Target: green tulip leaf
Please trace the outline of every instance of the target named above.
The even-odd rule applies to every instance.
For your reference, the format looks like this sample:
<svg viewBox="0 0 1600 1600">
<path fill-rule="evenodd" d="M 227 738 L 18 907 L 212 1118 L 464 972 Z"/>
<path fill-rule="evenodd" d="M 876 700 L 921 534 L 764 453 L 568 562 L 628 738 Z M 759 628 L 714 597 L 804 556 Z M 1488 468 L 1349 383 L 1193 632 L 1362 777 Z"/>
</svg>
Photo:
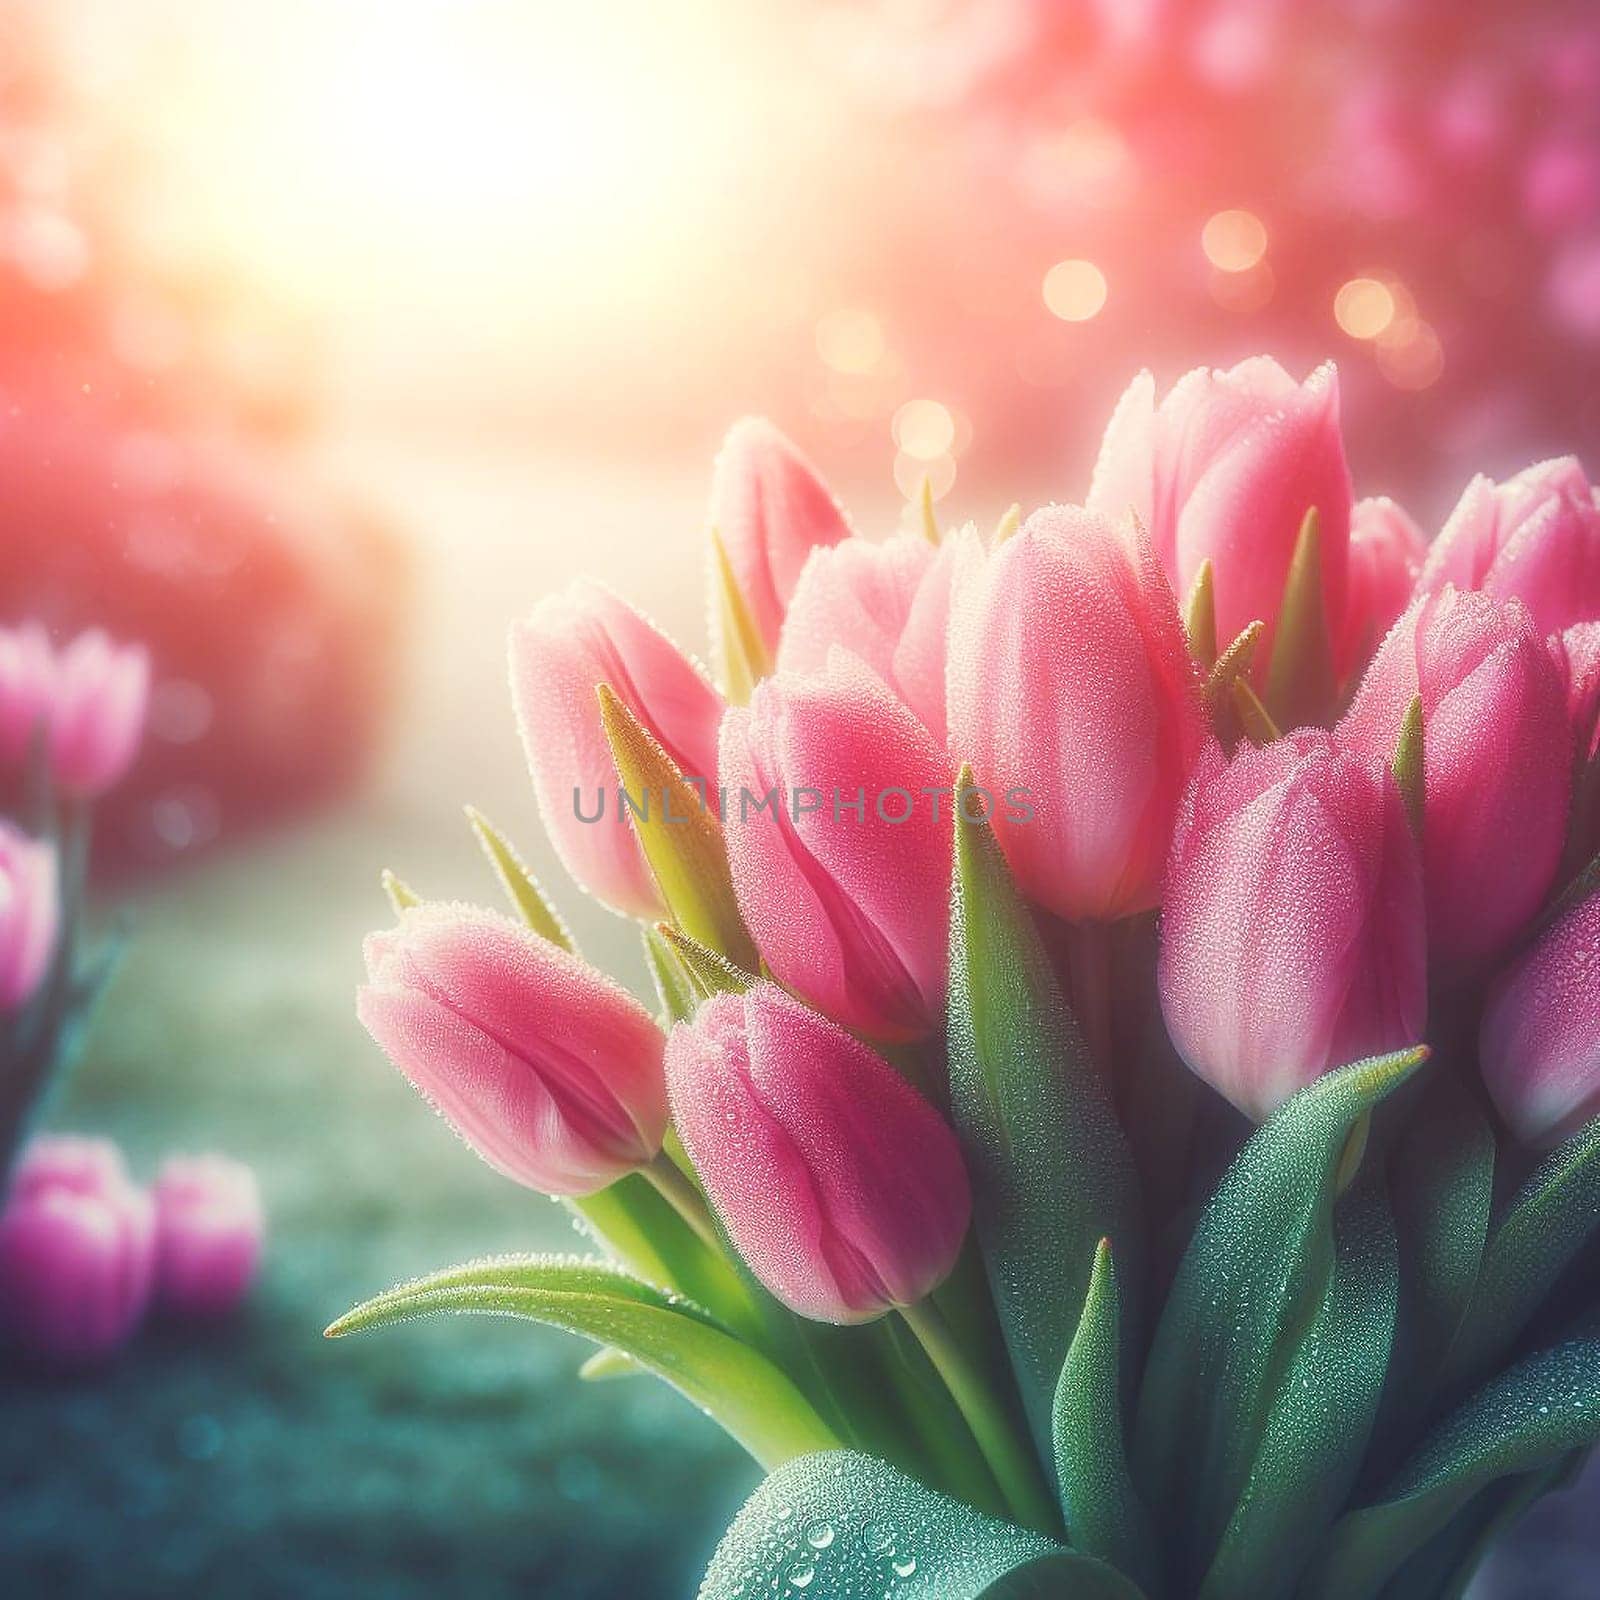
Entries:
<svg viewBox="0 0 1600 1600">
<path fill-rule="evenodd" d="M 1438 1391 L 1449 1396 L 1479 1381 L 1507 1355 L 1562 1273 L 1600 1224 L 1600 1122 L 1600 1118 L 1556 1149 L 1540 1164 L 1491 1233 L 1470 1299 L 1444 1360 Z"/>
<path fill-rule="evenodd" d="M 1055 1394 L 1053 1424 L 1055 1462 L 1063 1512 L 1069 1519 L 1069 1536 L 1074 1549 L 1098 1558 L 1141 1581 L 1151 1577 L 1157 1548 L 1147 1514 L 1138 1497 L 1127 1466 L 1121 1410 L 1119 1290 L 1109 1243 L 1103 1239 L 1097 1249 L 1081 1318 L 1065 1359 Z"/>
<path fill-rule="evenodd" d="M 712 598 L 711 611 L 714 651 L 719 664 L 720 686 L 731 704 L 746 705 L 756 684 L 772 671 L 771 661 L 745 596 L 740 589 L 719 530 L 710 529 Z"/>
<path fill-rule="evenodd" d="M 1356 1477 L 1377 1411 L 1395 1332 L 1399 1285 L 1396 1240 L 1380 1176 L 1366 1175 L 1335 1214 L 1335 1263 L 1325 1296 L 1283 1369 L 1242 1494 L 1201 1590 L 1201 1600 L 1230 1600 L 1241 1595 L 1267 1600 L 1290 1594 L 1316 1541 L 1333 1521 Z"/>
<path fill-rule="evenodd" d="M 667 1026 L 693 1018 L 699 1000 L 696 989 L 667 941 L 663 938 L 660 925 L 646 926 L 641 930 L 647 966 L 660 1002 L 662 1017 Z"/>
<path fill-rule="evenodd" d="M 788 1377 L 697 1306 L 667 1294 L 602 1261 L 570 1257 L 505 1257 L 469 1263 L 406 1284 L 360 1304 L 328 1328 L 330 1338 L 440 1312 L 467 1312 L 521 1317 L 558 1327 L 622 1353 L 672 1385 L 715 1420 L 769 1470 L 797 1456 L 837 1446 L 838 1440 Z"/>
<path fill-rule="evenodd" d="M 1327 1297 L 1335 1262 L 1333 1211 L 1338 1176 L 1352 1133 L 1370 1110 L 1414 1071 L 1428 1052 L 1420 1047 L 1336 1069 L 1291 1098 L 1255 1133 L 1224 1177 L 1198 1222 L 1154 1336 L 1138 1407 L 1134 1454 L 1136 1480 L 1170 1527 L 1181 1575 L 1189 1582 L 1202 1576 L 1245 1490 L 1288 1363 Z"/>
<path fill-rule="evenodd" d="M 570 952 L 576 952 L 576 946 L 564 922 L 512 845 L 476 808 L 467 805 L 465 813 L 484 853 L 515 910 L 529 928 L 550 942 Z"/>
<path fill-rule="evenodd" d="M 1600 1439 L 1600 1341 L 1580 1339 L 1538 1353 L 1492 1381 L 1435 1431 L 1374 1502 L 1348 1513 L 1335 1526 L 1324 1550 L 1315 1562 L 1303 1592 L 1308 1600 L 1366 1600 L 1383 1592 L 1395 1573 L 1481 1492 L 1502 1480 L 1542 1471 Z"/>
<path fill-rule="evenodd" d="M 1140 1600 L 1139 1590 L 1098 1561 L 1063 1549 L 1040 1535 L 990 1518 L 926 1488 L 875 1457 L 851 1451 L 834 1451 L 793 1460 L 764 1481 L 724 1536 L 701 1586 L 699 1600 L 770 1600 L 771 1595 L 814 1595 L 834 1600 L 972 1600 Z"/>
<path fill-rule="evenodd" d="M 1325 718 L 1333 696 L 1333 666 L 1324 583 L 1320 518 L 1314 506 L 1305 513 L 1287 575 L 1267 672 L 1265 700 L 1274 721 L 1284 729 L 1305 726 Z"/>
<path fill-rule="evenodd" d="M 950 1107 L 968 1161 L 976 1230 L 1031 1430 L 1043 1460 L 1052 1459 L 1052 1415 L 1058 1378 L 1078 1325 L 1099 1240 L 1110 1237 L 1124 1266 L 1124 1283 L 1138 1282 L 1142 1244 L 1135 1170 L 1126 1141 L 1034 926 L 989 827 L 966 814 L 971 775 L 964 771 L 958 786 L 948 1022 Z"/>
<path fill-rule="evenodd" d="M 742 970 L 724 957 L 667 923 L 660 923 L 655 930 L 676 959 L 677 965 L 691 985 L 696 1001 L 720 994 L 745 994 L 758 980 L 753 973 Z"/>
</svg>

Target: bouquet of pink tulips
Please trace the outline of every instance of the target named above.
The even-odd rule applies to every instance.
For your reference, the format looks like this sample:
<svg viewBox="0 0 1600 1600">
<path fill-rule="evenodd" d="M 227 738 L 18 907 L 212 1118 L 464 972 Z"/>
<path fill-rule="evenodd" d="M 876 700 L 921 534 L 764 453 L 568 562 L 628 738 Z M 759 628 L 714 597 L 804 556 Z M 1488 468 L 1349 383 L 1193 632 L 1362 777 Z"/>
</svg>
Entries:
<svg viewBox="0 0 1600 1600">
<path fill-rule="evenodd" d="M 720 688 L 628 603 L 592 584 L 541 604 L 511 633 L 512 692 L 545 824 L 574 879 L 641 928 L 661 1016 L 589 965 L 504 838 L 472 815 L 517 915 L 421 901 L 391 878 L 399 925 L 370 939 L 359 1015 L 388 1055 L 490 1165 L 573 1208 L 601 1255 L 480 1260 L 392 1290 L 342 1317 L 334 1334 L 446 1309 L 502 1313 L 559 1325 L 601 1345 L 585 1373 L 652 1371 L 677 1387 L 770 1471 L 714 1556 L 702 1596 L 941 1597 L 1407 1597 L 1457 1595 L 1492 1535 L 1576 1469 L 1600 1428 L 1600 872 L 1600 507 L 1576 462 L 1552 461 L 1501 484 L 1475 479 L 1431 548 L 1396 505 L 1352 499 L 1331 368 L 1297 384 L 1271 360 L 1187 376 L 1162 400 L 1138 377 L 1113 416 L 1086 501 L 976 529 L 862 539 L 791 447 L 764 423 L 736 427 L 716 467 L 711 520 L 712 619 Z"/>
</svg>

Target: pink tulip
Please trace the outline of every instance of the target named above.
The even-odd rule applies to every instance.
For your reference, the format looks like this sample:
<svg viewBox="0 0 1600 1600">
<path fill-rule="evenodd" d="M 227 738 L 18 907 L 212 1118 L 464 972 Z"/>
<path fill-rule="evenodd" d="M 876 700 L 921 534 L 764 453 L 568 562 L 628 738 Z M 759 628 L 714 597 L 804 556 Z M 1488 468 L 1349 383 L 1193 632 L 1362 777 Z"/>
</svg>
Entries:
<svg viewBox="0 0 1600 1600">
<path fill-rule="evenodd" d="M 149 691 L 149 661 L 142 646 L 116 646 L 101 630 L 92 629 L 76 637 L 57 658 L 49 726 L 49 759 L 53 780 L 63 792 L 85 799 L 97 798 L 118 783 L 134 762 L 143 735 Z"/>
<path fill-rule="evenodd" d="M 597 583 L 582 581 L 540 602 L 526 620 L 513 626 L 509 637 L 512 697 L 543 820 L 563 864 L 581 885 L 618 913 L 652 919 L 663 915 L 663 903 L 618 790 L 617 772 L 602 725 L 596 688 L 606 682 L 674 760 L 684 776 L 715 788 L 717 733 L 723 702 L 698 668 L 670 640 L 627 603 Z"/>
<path fill-rule="evenodd" d="M 16 628 L 0 629 L 0 767 L 15 767 L 27 759 L 35 738 L 46 731 L 53 704 L 55 680 L 55 657 L 43 626 L 36 622 L 26 622 Z"/>
<path fill-rule="evenodd" d="M 1341 742 L 1373 762 L 1391 759 L 1407 709 L 1420 694 L 1424 721 L 1424 799 L 1423 852 L 1427 890 L 1430 957 L 1436 972 L 1452 982 L 1481 971 L 1497 958 L 1545 900 L 1561 856 L 1569 805 L 1573 744 L 1562 677 L 1523 604 L 1447 588 L 1418 598 L 1381 644 L 1338 731 Z"/>
<path fill-rule="evenodd" d="M 1418 582 L 1418 593 L 1438 593 L 1447 583 L 1466 590 L 1483 590 L 1501 600 L 1517 598 L 1526 604 L 1540 633 L 1550 634 L 1584 621 L 1600 620 L 1600 505 L 1576 458 L 1566 457 L 1537 464 L 1498 485 L 1481 475 L 1469 484 L 1433 546 Z"/>
<path fill-rule="evenodd" d="M 1600 721 L 1600 621 L 1579 624 L 1551 637 L 1549 644 L 1552 656 L 1566 686 L 1568 710 L 1578 757 L 1585 760 L 1595 753 Z"/>
<path fill-rule="evenodd" d="M 744 918 L 775 977 L 847 1026 L 887 1040 L 914 1037 L 937 1028 L 943 1016 L 953 812 L 951 763 L 919 720 L 866 666 L 836 647 L 820 675 L 781 674 L 758 685 L 749 707 L 729 710 L 722 729 L 720 775 L 724 791 L 724 825 L 734 889 Z"/>
<path fill-rule="evenodd" d="M 1361 667 L 1409 603 L 1427 553 L 1426 541 L 1418 525 L 1401 507 L 1385 496 L 1356 502 L 1351 513 L 1347 597 L 1343 631 L 1335 647 L 1335 660 L 1341 680 Z"/>
<path fill-rule="evenodd" d="M 871 1049 L 767 981 L 742 996 L 720 995 L 703 1004 L 692 1023 L 678 1024 L 667 1043 L 666 1068 L 674 1122 L 709 1197 L 737 1249 L 760 1281 L 782 1302 L 808 1319 L 844 1324 L 868 1321 L 897 1306 L 915 1306 L 949 1274 L 965 1237 L 971 1209 L 967 1180 L 956 1138 L 935 1110 Z"/>
<path fill-rule="evenodd" d="M 154 1185 L 157 1230 L 156 1293 L 163 1306 L 179 1316 L 205 1319 L 226 1315 L 240 1303 L 256 1275 L 263 1244 L 264 1220 L 255 1174 L 246 1166 L 221 1155 L 168 1158 Z"/>
<path fill-rule="evenodd" d="M 776 663 L 778 671 L 808 673 L 822 671 L 834 646 L 842 646 L 870 667 L 920 718 L 941 747 L 946 737 L 945 686 L 948 622 L 953 582 L 958 566 L 982 561 L 982 545 L 971 526 L 953 534 L 936 550 L 920 535 L 905 533 L 878 544 L 857 537 L 812 552 L 801 575 L 784 622 Z"/>
<path fill-rule="evenodd" d="M 1600 1113 L 1600 896 L 1591 895 L 1555 922 L 1502 974 L 1491 989 L 1481 1028 L 1480 1057 L 1486 1086 L 1500 1114 L 1518 1137 L 1534 1145 L 1551 1145 L 1583 1128 Z"/>
<path fill-rule="evenodd" d="M 839 506 L 812 467 L 789 440 L 764 418 L 745 418 L 731 428 L 715 463 L 709 522 L 722 539 L 733 574 L 769 656 L 775 654 L 784 617 L 810 552 L 816 547 L 834 545 L 851 536 L 851 530 Z"/>
<path fill-rule="evenodd" d="M 154 1211 L 149 1195 L 130 1183 L 113 1148 L 94 1141 L 38 1141 L 22 1158 L 0 1225 L 0 1315 L 13 1342 L 33 1359 L 64 1367 L 88 1366 L 103 1361 L 120 1349 L 141 1322 L 150 1296 L 154 1250 Z"/>
<path fill-rule="evenodd" d="M 653 1158 L 661 1146 L 666 1120 L 661 1034 L 644 1008 L 616 983 L 572 955 L 496 913 L 433 903 L 408 909 L 394 930 L 370 936 L 364 948 L 370 983 L 358 992 L 358 1016 L 391 1060 L 489 1165 L 527 1187 L 557 1195 L 590 1194 Z"/>
<path fill-rule="evenodd" d="M 1025 789 L 1032 816 L 997 807 L 991 822 L 1012 869 L 1028 896 L 1068 919 L 1115 919 L 1152 908 L 1159 903 L 1161 879 L 1179 800 L 1206 732 L 1199 685 L 1171 591 L 1145 540 L 1115 528 L 1105 518 L 1079 508 L 1055 506 L 1039 511 L 961 586 L 953 604 L 950 632 L 949 703 L 952 750 L 974 767 L 978 781 L 998 793 Z"/>
<path fill-rule="evenodd" d="M 1147 371 L 1136 377 L 1112 414 L 1095 468 L 1087 506 L 1118 521 L 1132 509 L 1149 531 L 1156 551 L 1178 594 L 1186 594 L 1205 559 L 1213 562 L 1218 632 L 1224 644 L 1257 618 L 1267 625 L 1257 660 L 1264 672 L 1293 552 L 1308 508 L 1319 510 L 1325 605 L 1330 639 L 1339 639 L 1343 626 L 1351 487 L 1340 430 L 1337 376 L 1330 363 L 1297 385 L 1277 362 L 1259 356 L 1225 371 L 1196 369 L 1180 380 L 1157 408 L 1154 381 Z"/>
<path fill-rule="evenodd" d="M 11 824 L 0 819 L 0 1016 L 20 1010 L 36 994 L 54 959 L 60 918 L 56 852 L 48 841 L 32 839 Z"/>
<path fill-rule="evenodd" d="M 1192 1069 L 1248 1116 L 1263 1121 L 1286 1099 L 1333 1067 L 1420 1041 L 1426 1020 L 1427 990 L 1423 884 L 1417 849 L 1398 788 L 1386 769 L 1343 751 L 1325 731 L 1307 729 L 1260 749 L 1243 744 L 1230 763 L 1213 742 L 1194 775 L 1174 838 L 1163 911 L 1159 979 L 1162 1009 L 1174 1044 Z"/>
</svg>

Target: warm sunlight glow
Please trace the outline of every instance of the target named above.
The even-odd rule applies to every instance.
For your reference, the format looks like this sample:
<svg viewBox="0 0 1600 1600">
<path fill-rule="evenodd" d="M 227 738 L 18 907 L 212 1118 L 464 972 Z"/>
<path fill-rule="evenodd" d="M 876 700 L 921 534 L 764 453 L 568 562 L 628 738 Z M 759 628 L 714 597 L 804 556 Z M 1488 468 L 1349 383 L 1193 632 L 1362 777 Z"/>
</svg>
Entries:
<svg viewBox="0 0 1600 1600">
<path fill-rule="evenodd" d="M 1048 309 L 1057 317 L 1067 321 L 1087 321 L 1097 316 L 1107 300 L 1107 283 L 1104 273 L 1090 260 L 1070 259 L 1058 262 L 1049 269 L 1043 283 L 1043 298 Z"/>
</svg>

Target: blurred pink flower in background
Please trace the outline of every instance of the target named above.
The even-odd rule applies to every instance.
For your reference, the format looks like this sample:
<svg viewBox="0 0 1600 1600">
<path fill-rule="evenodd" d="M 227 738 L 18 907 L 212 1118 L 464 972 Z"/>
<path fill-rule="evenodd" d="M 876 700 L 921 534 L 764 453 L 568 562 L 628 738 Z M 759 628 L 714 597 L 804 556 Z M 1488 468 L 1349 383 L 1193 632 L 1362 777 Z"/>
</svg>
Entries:
<svg viewBox="0 0 1600 1600">
<path fill-rule="evenodd" d="M 163 1165 L 153 1185 L 156 1220 L 155 1294 L 161 1305 L 176 1316 L 204 1319 L 225 1315 L 236 1307 L 248 1291 L 260 1263 L 265 1223 L 257 1181 L 252 1169 L 228 1157 L 214 1155 L 170 1157 Z"/>
<path fill-rule="evenodd" d="M 1214 742 L 1198 768 L 1177 822 L 1164 898 L 1159 979 L 1162 1009 L 1174 1044 L 1190 1067 L 1258 1122 L 1329 1068 L 1422 1040 L 1427 1013 L 1427 960 L 1422 877 L 1417 848 L 1398 788 L 1384 765 L 1362 761 L 1321 730 L 1306 730 L 1259 749 L 1244 745 L 1230 763 Z"/>
<path fill-rule="evenodd" d="M 33 839 L 8 821 L 0 820 L 0 1013 L 16 1012 L 38 991 L 55 955 L 61 915 L 56 850 L 49 841 Z"/>
<path fill-rule="evenodd" d="M 117 646 L 96 628 L 79 635 L 57 657 L 49 727 L 49 759 L 53 779 L 64 792 L 83 799 L 95 799 L 116 784 L 131 766 L 143 735 L 149 690 L 149 662 L 141 646 Z"/>
<path fill-rule="evenodd" d="M 66 1367 L 94 1365 L 109 1358 L 129 1339 L 143 1318 L 152 1288 L 155 1250 L 155 1211 L 149 1194 L 131 1182 L 114 1147 L 102 1141 L 40 1139 L 20 1160 L 0 1225 L 0 1317 L 16 1346 L 39 1362 Z"/>
<path fill-rule="evenodd" d="M 9 768 L 19 767 L 28 757 L 33 740 L 44 733 L 54 703 L 55 659 L 45 628 L 37 622 L 28 621 L 15 628 L 0 629 L 0 763 Z"/>
<path fill-rule="evenodd" d="M 564 950 L 494 912 L 427 904 L 404 912 L 396 929 L 369 936 L 365 951 L 369 982 L 358 995 L 359 1018 L 393 1063 L 488 1164 L 519 1183 L 553 1194 L 580 1195 L 597 1190 L 652 1159 L 660 1149 L 668 1115 L 661 1072 L 662 1035 L 647 1011 L 618 984 Z"/>
<path fill-rule="evenodd" d="M 950 1273 L 967 1231 L 971 1198 L 957 1138 L 933 1107 L 868 1047 L 770 982 L 760 982 L 744 995 L 716 995 L 669 1036 L 666 1067 L 674 1123 L 716 1210 L 748 1266 L 771 1292 L 800 1315 L 841 1325 L 870 1320 L 898 1306 L 915 1306 Z"/>
</svg>

